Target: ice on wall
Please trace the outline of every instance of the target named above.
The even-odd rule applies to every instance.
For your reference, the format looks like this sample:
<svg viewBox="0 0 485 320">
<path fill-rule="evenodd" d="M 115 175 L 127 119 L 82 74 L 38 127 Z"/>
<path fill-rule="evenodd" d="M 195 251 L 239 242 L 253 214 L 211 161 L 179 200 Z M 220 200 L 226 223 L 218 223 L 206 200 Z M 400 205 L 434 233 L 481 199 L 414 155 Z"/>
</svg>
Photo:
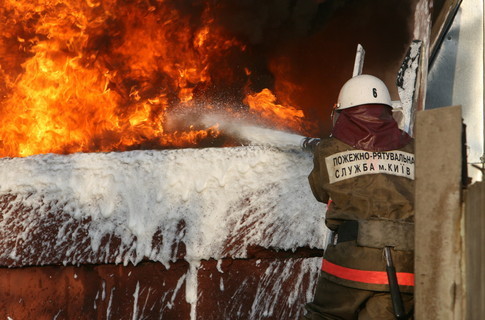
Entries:
<svg viewBox="0 0 485 320">
<path fill-rule="evenodd" d="M 410 46 L 408 52 L 398 73 L 397 83 L 398 91 L 400 98 L 400 110 L 402 114 L 402 118 L 400 122 L 400 128 L 410 134 L 413 134 L 413 123 L 415 110 L 414 101 L 418 93 L 416 92 L 417 86 L 417 80 L 419 69 L 419 62 L 421 54 L 422 45 L 422 41 L 418 40 L 414 40 Z"/>
<path fill-rule="evenodd" d="M 326 229 L 324 225 L 324 206 L 314 199 L 307 182 L 307 177 L 312 167 L 312 155 L 295 148 L 278 148 L 262 146 L 193 149 L 62 155 L 41 155 L 24 158 L 0 158 L 0 197 L 1 201 L 0 238 L 0 259 L 13 265 L 59 263 L 69 264 L 113 262 L 127 264 L 140 262 L 143 258 L 161 262 L 168 266 L 182 250 L 185 259 L 190 262 L 211 258 L 218 259 L 225 256 L 244 259 L 248 246 L 253 245 L 289 250 L 304 246 L 322 248 L 326 240 Z"/>
<path fill-rule="evenodd" d="M 248 277 L 238 278 L 236 289 L 230 288 L 227 294 L 227 300 L 224 300 L 218 310 L 221 314 L 221 319 L 299 319 L 304 311 L 304 306 L 306 302 L 312 301 L 321 265 L 321 258 L 302 258 L 298 259 L 268 259 L 264 261 L 258 260 L 255 265 L 257 281 Z M 201 304 L 209 299 L 203 297 Z M 215 279 L 224 277 L 216 274 Z M 217 295 L 223 295 L 219 291 Z M 242 311 L 242 305 L 246 306 Z"/>
<path fill-rule="evenodd" d="M 298 266 L 298 262 L 282 264 L 277 262 L 273 262 L 266 271 L 264 276 L 258 284 L 257 291 L 251 309 L 250 319 L 256 319 L 259 317 L 268 317 L 278 313 L 281 319 L 290 319 L 293 317 L 298 320 L 302 314 L 291 315 L 288 311 L 297 303 L 298 295 L 304 294 L 309 302 L 313 299 L 314 286 L 309 286 L 305 292 L 300 291 L 303 286 L 303 279 L 306 274 L 311 276 L 310 282 L 316 285 L 321 262 L 321 258 L 308 258 L 301 263 L 298 267 L 298 271 L 295 276 L 294 268 Z M 290 295 L 282 297 L 279 293 L 282 292 L 283 287 L 288 281 L 292 277 L 295 277 L 295 289 Z M 280 304 L 278 299 L 286 299 L 286 303 Z M 267 298 L 272 296 L 272 300 Z M 277 310 L 278 306 L 282 310 Z M 298 311 L 302 312 L 303 308 Z"/>
</svg>

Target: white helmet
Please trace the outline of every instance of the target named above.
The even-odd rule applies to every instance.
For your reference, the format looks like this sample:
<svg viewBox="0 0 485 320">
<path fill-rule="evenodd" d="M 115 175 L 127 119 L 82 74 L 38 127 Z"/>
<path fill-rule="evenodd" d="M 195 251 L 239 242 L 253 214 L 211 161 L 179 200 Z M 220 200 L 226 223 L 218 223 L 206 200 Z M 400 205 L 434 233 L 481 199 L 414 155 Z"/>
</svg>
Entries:
<svg viewBox="0 0 485 320">
<path fill-rule="evenodd" d="M 389 92 L 383 81 L 374 76 L 361 74 L 350 79 L 342 86 L 339 95 L 337 104 L 335 108 L 337 111 L 365 104 L 384 104 L 392 107 L 392 104 Z"/>
</svg>

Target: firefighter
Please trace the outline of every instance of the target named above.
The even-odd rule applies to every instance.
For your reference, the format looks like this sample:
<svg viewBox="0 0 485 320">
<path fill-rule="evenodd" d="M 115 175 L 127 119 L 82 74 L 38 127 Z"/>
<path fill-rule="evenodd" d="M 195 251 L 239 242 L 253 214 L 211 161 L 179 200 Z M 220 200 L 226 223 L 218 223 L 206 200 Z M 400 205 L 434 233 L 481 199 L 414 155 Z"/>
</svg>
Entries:
<svg viewBox="0 0 485 320">
<path fill-rule="evenodd" d="M 342 87 L 332 116 L 334 126 L 330 137 L 322 139 L 314 149 L 314 167 L 309 176 L 309 182 L 313 193 L 317 200 L 327 204 L 326 223 L 333 235 L 325 251 L 322 266 L 313 301 L 306 305 L 307 312 L 301 319 L 397 319 L 392 303 L 399 299 L 406 312 L 412 313 L 414 277 L 413 271 L 414 227 L 414 140 L 405 132 L 399 129 L 393 117 L 390 94 L 385 84 L 379 79 L 370 75 L 358 75 L 347 81 Z M 385 248 L 390 249 L 400 296 L 391 297 L 386 264 Z"/>
</svg>

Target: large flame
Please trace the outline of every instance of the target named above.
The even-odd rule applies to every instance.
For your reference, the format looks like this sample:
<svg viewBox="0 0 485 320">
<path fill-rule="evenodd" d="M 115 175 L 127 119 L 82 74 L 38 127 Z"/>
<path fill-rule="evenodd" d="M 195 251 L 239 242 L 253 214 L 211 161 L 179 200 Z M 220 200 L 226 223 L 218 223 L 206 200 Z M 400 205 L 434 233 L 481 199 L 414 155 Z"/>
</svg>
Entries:
<svg viewBox="0 0 485 320">
<path fill-rule="evenodd" d="M 170 125 L 168 116 L 181 110 L 192 110 L 196 113 L 204 113 L 216 109 L 232 115 L 250 115 L 268 126 L 300 132 L 304 116 L 300 109 L 282 103 L 269 88 L 255 91 L 251 90 L 251 67 L 229 62 L 235 56 L 244 56 L 248 50 L 248 45 L 233 35 L 228 34 L 214 23 L 210 4 L 199 4 L 190 9 L 198 14 L 185 14 L 185 9 L 165 1 L 67 0 L 4 0 L 0 12 L 0 156 L 26 156 L 42 153 L 63 153 L 126 150 L 145 146 L 168 147 L 194 146 L 202 140 L 216 137 L 221 134 L 216 123 L 209 127 L 200 125 L 193 116 L 181 126 Z M 234 96 L 225 100 L 226 91 Z"/>
</svg>

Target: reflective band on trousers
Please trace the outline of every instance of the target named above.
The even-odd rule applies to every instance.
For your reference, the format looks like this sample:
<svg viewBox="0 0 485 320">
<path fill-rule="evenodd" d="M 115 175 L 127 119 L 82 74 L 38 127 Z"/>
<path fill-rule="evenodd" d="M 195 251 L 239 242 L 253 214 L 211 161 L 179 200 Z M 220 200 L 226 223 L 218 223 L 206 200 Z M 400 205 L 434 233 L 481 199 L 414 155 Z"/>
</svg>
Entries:
<svg viewBox="0 0 485 320">
<path fill-rule="evenodd" d="M 371 284 L 380 284 L 387 285 L 388 281 L 387 272 L 383 271 L 370 271 L 354 269 L 349 268 L 336 265 L 332 263 L 327 260 L 323 259 L 322 267 L 322 271 L 342 279 Z M 408 286 L 414 286 L 414 274 L 412 273 L 397 272 L 396 274 L 399 285 Z"/>
</svg>

